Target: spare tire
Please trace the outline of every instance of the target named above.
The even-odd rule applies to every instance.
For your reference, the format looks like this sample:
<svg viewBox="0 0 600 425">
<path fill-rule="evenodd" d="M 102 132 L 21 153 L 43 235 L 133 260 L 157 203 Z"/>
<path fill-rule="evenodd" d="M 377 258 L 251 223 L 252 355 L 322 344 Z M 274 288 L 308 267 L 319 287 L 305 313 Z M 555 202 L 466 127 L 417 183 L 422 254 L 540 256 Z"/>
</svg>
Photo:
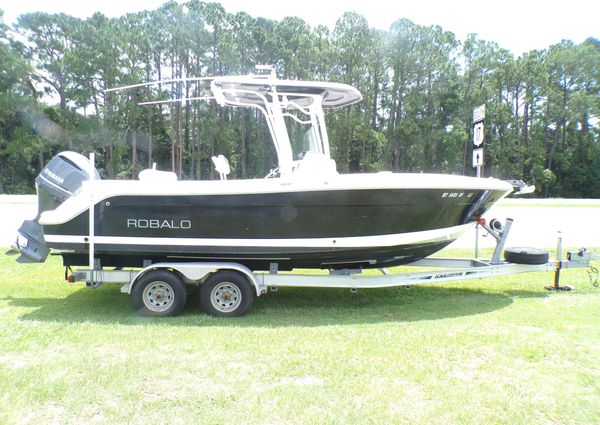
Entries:
<svg viewBox="0 0 600 425">
<path fill-rule="evenodd" d="M 506 248 L 504 251 L 504 257 L 507 262 L 518 264 L 523 264 L 534 265 L 543 264 L 547 263 L 549 259 L 549 255 L 548 251 L 543 250 L 535 248 L 527 247 L 515 247 L 511 248 Z"/>
</svg>

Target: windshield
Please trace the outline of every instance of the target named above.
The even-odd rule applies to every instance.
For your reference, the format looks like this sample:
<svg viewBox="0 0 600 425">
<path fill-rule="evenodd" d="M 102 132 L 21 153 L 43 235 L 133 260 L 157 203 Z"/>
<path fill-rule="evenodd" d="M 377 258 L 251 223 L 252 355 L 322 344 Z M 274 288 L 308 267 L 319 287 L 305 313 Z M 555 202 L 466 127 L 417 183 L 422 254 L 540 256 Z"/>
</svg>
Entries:
<svg viewBox="0 0 600 425">
<path fill-rule="evenodd" d="M 294 159 L 301 159 L 306 152 L 323 153 L 322 143 L 318 126 L 316 124 L 316 120 L 310 118 L 298 111 L 284 114 L 287 129 L 290 139 Z"/>
</svg>

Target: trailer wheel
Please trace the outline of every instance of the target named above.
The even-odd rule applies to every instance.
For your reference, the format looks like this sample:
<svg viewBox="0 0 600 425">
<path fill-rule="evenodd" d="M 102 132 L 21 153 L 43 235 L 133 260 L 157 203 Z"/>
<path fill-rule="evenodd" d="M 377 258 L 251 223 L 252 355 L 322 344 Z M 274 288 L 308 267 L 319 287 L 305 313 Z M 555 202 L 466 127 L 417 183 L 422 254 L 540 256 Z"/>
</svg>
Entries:
<svg viewBox="0 0 600 425">
<path fill-rule="evenodd" d="M 187 301 L 187 287 L 179 277 L 175 273 L 164 270 L 152 271 L 141 277 L 132 290 L 133 303 L 137 311 L 144 315 L 153 316 L 172 316 L 176 315 L 182 311 Z"/>
<path fill-rule="evenodd" d="M 511 263 L 520 264 L 535 265 L 544 264 L 548 262 L 549 258 L 549 254 L 547 251 L 535 248 L 523 247 L 516 247 L 514 248 L 506 248 L 504 252 L 504 256 L 505 260 Z"/>
<path fill-rule="evenodd" d="M 209 315 L 220 317 L 238 317 L 246 314 L 252 305 L 254 298 L 254 292 L 249 280 L 238 272 L 225 270 L 216 273 L 209 277 L 204 284 L 200 285 L 199 298 L 202 309 Z"/>
</svg>

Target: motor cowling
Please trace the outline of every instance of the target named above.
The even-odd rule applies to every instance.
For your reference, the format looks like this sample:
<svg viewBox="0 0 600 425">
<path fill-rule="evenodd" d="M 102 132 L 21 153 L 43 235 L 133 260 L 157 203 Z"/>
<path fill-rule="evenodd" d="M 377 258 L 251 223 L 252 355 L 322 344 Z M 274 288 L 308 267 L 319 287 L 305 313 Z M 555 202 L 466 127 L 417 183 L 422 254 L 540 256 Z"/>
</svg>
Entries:
<svg viewBox="0 0 600 425">
<path fill-rule="evenodd" d="M 76 193 L 81 188 L 83 181 L 90 180 L 89 169 L 89 160 L 81 154 L 69 151 L 65 151 L 58 154 L 44 167 L 36 179 L 36 187 L 38 195 L 38 218 L 43 211 L 52 210 Z M 100 179 L 98 172 L 94 167 L 94 174 L 93 179 Z"/>
</svg>

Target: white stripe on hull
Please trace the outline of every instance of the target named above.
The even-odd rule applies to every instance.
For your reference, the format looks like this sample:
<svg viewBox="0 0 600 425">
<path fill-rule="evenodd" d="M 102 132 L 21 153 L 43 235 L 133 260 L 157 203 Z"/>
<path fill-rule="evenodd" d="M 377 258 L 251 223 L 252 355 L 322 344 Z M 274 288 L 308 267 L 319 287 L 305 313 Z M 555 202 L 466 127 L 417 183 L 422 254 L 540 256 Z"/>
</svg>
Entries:
<svg viewBox="0 0 600 425">
<path fill-rule="evenodd" d="M 95 244 L 137 245 L 168 246 L 200 246 L 207 247 L 211 246 L 220 247 L 228 246 L 245 247 L 312 248 L 345 248 L 380 247 L 406 245 L 421 243 L 450 241 L 455 239 L 475 224 L 469 222 L 468 224 L 441 229 L 407 233 L 372 236 L 330 238 L 262 239 L 233 239 L 199 238 L 142 237 L 94 236 Z M 83 244 L 87 243 L 87 236 L 64 235 L 43 235 L 46 243 L 64 243 Z"/>
</svg>

